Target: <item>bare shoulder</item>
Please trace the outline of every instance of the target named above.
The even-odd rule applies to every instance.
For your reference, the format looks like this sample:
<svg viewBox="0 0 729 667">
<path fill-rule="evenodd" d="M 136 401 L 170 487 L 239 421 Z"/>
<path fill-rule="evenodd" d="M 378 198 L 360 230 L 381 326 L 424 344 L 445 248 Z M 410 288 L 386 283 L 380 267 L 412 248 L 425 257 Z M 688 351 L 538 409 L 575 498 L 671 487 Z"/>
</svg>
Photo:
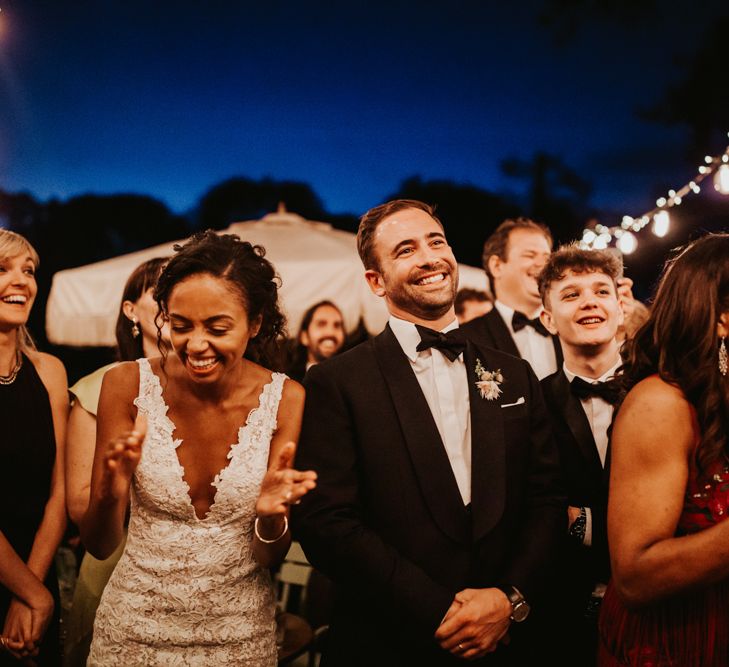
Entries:
<svg viewBox="0 0 729 667">
<path fill-rule="evenodd" d="M 663 453 L 668 455 L 673 446 L 686 452 L 693 446 L 694 436 L 693 423 L 694 419 L 691 405 L 679 388 L 664 381 L 657 376 L 651 376 L 636 384 L 627 395 L 616 418 L 614 439 L 618 445 L 621 440 L 628 439 L 632 447 L 645 448 L 654 454 Z"/>
<path fill-rule="evenodd" d="M 136 394 L 139 387 L 139 365 L 134 360 L 120 363 L 107 371 L 103 378 L 101 391 L 102 395 L 112 393 L 117 396 L 122 395 L 126 395 L 132 393 Z"/>
<path fill-rule="evenodd" d="M 283 385 L 282 396 L 282 401 L 293 404 L 303 404 L 305 396 L 305 389 L 300 383 L 290 378 L 286 378 Z"/>
<path fill-rule="evenodd" d="M 621 410 L 632 411 L 637 410 L 654 412 L 676 418 L 683 419 L 691 417 L 691 406 L 680 388 L 667 382 L 655 375 L 646 378 L 638 383 L 630 390 L 625 399 Z"/>
<path fill-rule="evenodd" d="M 49 393 L 66 392 L 68 387 L 66 370 L 62 362 L 56 357 L 50 354 L 38 351 L 33 351 L 26 354 L 33 364 L 44 385 Z"/>
<path fill-rule="evenodd" d="M 280 401 L 278 406 L 277 415 L 277 420 L 279 424 L 283 424 L 292 421 L 298 424 L 303 414 L 305 390 L 298 382 L 287 378 L 284 382 Z"/>
</svg>

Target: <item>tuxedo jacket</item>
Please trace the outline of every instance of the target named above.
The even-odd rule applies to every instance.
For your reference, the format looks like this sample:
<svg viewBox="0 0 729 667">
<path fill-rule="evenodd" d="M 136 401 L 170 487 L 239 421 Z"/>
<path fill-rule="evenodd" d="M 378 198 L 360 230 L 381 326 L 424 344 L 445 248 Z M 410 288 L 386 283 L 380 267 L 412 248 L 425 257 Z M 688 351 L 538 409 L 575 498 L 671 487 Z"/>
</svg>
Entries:
<svg viewBox="0 0 729 667">
<path fill-rule="evenodd" d="M 468 340 L 464 358 L 469 382 L 472 452 L 472 503 L 465 507 L 437 428 L 406 354 L 388 326 L 380 335 L 339 356 L 311 368 L 304 379 L 307 395 L 296 467 L 318 472 L 317 485 L 293 511 L 294 531 L 311 563 L 334 580 L 337 593 L 328 647 L 322 665 L 354 665 L 461 664 L 436 644 L 433 635 L 459 590 L 516 585 L 536 610 L 565 522 L 565 504 L 558 478 L 558 456 L 538 382 L 528 363 Z M 482 398 L 475 384 L 477 358 L 485 369 L 502 371 L 502 394 L 495 401 Z M 486 664 L 498 664 L 504 651 L 500 648 Z"/>
<path fill-rule="evenodd" d="M 512 335 L 510 329 L 496 308 L 492 308 L 489 312 L 464 324 L 462 328 L 471 335 L 482 341 L 486 345 L 495 349 L 522 358 Z M 550 335 L 555 351 L 556 356 L 557 368 L 561 368 L 563 361 L 563 354 L 560 342 L 557 336 Z"/>
<path fill-rule="evenodd" d="M 541 384 L 548 411 L 552 419 L 555 438 L 559 451 L 561 468 L 569 505 L 576 507 L 590 507 L 592 516 L 592 546 L 588 547 L 577 544 L 573 538 L 566 538 L 562 548 L 561 563 L 582 611 L 596 582 L 607 583 L 610 572 L 607 538 L 607 514 L 609 451 L 606 457 L 606 465 L 603 469 L 589 422 L 579 398 L 572 394 L 569 381 L 562 368 L 557 372 L 543 379 Z"/>
</svg>

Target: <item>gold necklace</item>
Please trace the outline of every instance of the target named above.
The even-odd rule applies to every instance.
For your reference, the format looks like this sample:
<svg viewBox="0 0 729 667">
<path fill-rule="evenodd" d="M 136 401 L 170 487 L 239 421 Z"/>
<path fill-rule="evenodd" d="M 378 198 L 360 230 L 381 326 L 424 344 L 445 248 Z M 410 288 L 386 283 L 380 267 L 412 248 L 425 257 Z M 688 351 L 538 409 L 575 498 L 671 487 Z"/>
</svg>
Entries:
<svg viewBox="0 0 729 667">
<path fill-rule="evenodd" d="M 15 380 L 22 366 L 23 358 L 19 351 L 16 351 L 16 364 L 13 370 L 9 374 L 4 376 L 0 374 L 0 385 L 8 385 L 12 384 Z"/>
</svg>

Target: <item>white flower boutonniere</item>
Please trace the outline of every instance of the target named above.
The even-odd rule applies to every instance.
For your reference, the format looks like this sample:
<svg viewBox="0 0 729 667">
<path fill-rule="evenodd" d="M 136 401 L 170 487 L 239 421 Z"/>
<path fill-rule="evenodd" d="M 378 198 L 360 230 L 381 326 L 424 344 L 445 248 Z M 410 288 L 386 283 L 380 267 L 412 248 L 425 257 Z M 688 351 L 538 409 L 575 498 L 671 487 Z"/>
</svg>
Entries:
<svg viewBox="0 0 729 667">
<path fill-rule="evenodd" d="M 476 359 L 475 373 L 478 380 L 475 384 L 479 390 L 482 398 L 489 400 L 493 400 L 499 397 L 502 391 L 500 385 L 504 380 L 499 368 L 495 371 L 489 371 L 485 370 L 480 360 Z"/>
</svg>

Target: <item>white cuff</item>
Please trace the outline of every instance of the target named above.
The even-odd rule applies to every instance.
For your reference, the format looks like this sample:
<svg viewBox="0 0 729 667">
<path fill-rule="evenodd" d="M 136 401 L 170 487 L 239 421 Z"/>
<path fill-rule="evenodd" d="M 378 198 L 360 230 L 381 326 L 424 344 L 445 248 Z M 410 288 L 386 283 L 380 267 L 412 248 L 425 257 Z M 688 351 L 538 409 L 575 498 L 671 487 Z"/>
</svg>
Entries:
<svg viewBox="0 0 729 667">
<path fill-rule="evenodd" d="M 585 533 L 583 541 L 584 545 L 589 547 L 592 546 L 592 519 L 591 510 L 589 507 L 585 507 L 586 517 L 586 522 Z"/>
</svg>

